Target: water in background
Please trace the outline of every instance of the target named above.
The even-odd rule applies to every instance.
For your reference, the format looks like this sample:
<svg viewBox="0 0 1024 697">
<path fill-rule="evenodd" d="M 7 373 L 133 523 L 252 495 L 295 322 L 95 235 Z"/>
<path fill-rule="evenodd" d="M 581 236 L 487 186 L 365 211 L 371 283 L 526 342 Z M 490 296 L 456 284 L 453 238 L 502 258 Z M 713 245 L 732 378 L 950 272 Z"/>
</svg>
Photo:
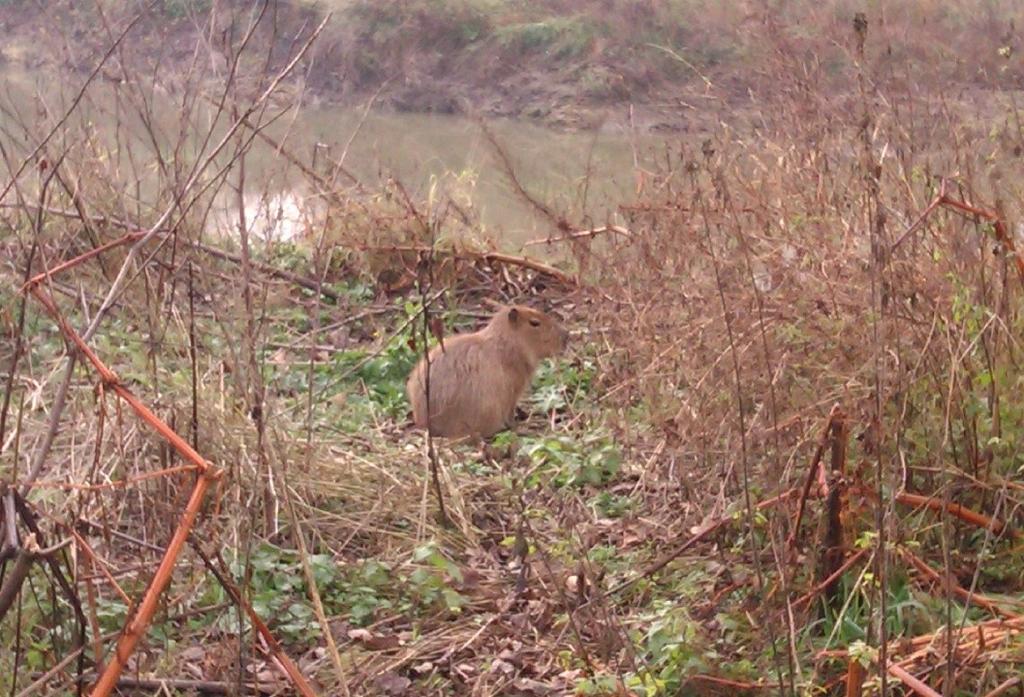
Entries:
<svg viewBox="0 0 1024 697">
<path fill-rule="evenodd" d="M 378 112 L 344 107 L 313 104 L 285 115 L 266 132 L 306 163 L 326 157 L 337 160 L 344 153 L 344 165 L 368 187 L 375 187 L 394 176 L 417 198 L 443 193 L 476 214 L 487 235 L 509 250 L 552 232 L 552 224 L 518 196 L 477 123 L 461 116 Z M 572 218 L 597 225 L 618 221 L 617 206 L 632 200 L 636 164 L 659 148 L 659 139 L 648 136 L 637 137 L 622 128 L 606 128 L 596 132 L 563 132 L 524 122 L 498 120 L 489 126 L 510 157 L 521 185 L 555 211 L 571 212 Z M 245 209 L 255 234 L 282 239 L 301 235 L 310 222 L 303 174 L 260 139 L 246 160 Z M 42 73 L 7 66 L 0 70 L 1 91 L 0 137 L 22 154 L 30 146 L 15 123 L 42 113 L 52 120 L 70 100 L 82 77 L 58 87 Z M 155 166 L 140 168 L 140 157 L 153 160 L 154 142 L 149 130 L 136 120 L 110 85 L 98 81 L 90 89 L 73 122 L 103 136 L 119 118 L 130 136 L 110 137 L 112 157 L 125 160 L 108 170 L 135 178 L 140 169 L 155 176 Z M 182 126 L 173 95 L 154 95 L 156 141 L 169 148 Z M 210 234 L 230 234 L 237 222 L 238 199 L 225 188 L 211 218 Z M 210 125 L 200 117 L 186 127 L 198 136 Z M 146 184 L 138 188 L 139 198 L 145 200 Z M 126 149 L 136 150 L 134 159 L 127 156 Z"/>
</svg>

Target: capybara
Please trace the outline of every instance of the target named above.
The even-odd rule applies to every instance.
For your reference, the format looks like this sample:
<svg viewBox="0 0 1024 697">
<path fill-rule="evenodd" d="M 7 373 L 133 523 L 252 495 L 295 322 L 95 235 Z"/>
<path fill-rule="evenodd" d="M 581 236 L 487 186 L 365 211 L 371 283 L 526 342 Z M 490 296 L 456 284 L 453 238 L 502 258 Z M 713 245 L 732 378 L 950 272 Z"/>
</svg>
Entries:
<svg viewBox="0 0 1024 697">
<path fill-rule="evenodd" d="M 540 361 L 565 349 L 568 334 L 554 318 L 544 313 L 522 305 L 501 307 L 482 330 L 447 337 L 429 352 L 429 358 L 421 359 L 410 375 L 406 386 L 415 424 L 421 428 L 429 428 L 431 435 L 453 438 L 466 437 L 487 438 L 511 425 L 516 404 L 529 384 Z M 429 359 L 430 419 L 427 410 L 427 363 Z"/>
</svg>

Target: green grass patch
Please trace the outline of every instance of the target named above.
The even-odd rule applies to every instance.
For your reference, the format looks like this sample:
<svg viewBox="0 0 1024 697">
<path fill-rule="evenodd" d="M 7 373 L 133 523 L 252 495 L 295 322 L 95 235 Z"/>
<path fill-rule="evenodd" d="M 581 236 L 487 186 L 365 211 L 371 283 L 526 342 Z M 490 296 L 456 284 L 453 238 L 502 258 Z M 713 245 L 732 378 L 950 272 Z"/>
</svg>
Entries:
<svg viewBox="0 0 1024 697">
<path fill-rule="evenodd" d="M 605 33 L 604 25 L 590 17 L 580 16 L 558 16 L 547 18 L 541 21 L 513 24 L 501 27 L 495 33 L 495 38 L 499 45 L 507 51 L 526 54 L 538 52 L 555 59 L 575 58 L 582 55 L 592 47 L 596 38 Z"/>
</svg>

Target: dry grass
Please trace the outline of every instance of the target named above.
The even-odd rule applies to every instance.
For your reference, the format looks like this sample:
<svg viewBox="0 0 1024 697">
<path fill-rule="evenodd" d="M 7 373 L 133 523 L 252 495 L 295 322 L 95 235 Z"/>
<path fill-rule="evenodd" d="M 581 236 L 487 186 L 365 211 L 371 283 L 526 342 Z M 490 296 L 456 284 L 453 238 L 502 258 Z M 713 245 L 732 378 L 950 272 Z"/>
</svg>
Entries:
<svg viewBox="0 0 1024 697">
<path fill-rule="evenodd" d="M 19 292 L 23 279 L 139 228 L 157 228 L 136 259 L 116 248 L 44 283 L 71 325 L 79 330 L 105 315 L 89 344 L 157 415 L 223 470 L 129 673 L 204 681 L 225 690 L 243 679 L 268 690 L 290 690 L 212 572 L 234 579 L 306 676 L 325 694 L 615 693 L 620 684 L 646 693 L 817 692 L 865 678 L 864 693 L 916 678 L 937 691 L 983 694 L 1014 678 L 1021 665 L 1021 518 L 1020 283 L 1014 258 L 988 221 L 940 206 L 916 222 L 937 192 L 993 211 L 1013 229 L 1024 211 L 1018 155 L 1024 143 L 1012 92 L 976 91 L 959 98 L 944 84 L 905 85 L 903 73 L 878 67 L 898 17 L 869 27 L 866 71 L 829 65 L 780 40 L 750 107 L 708 141 L 671 141 L 637 177 L 639 204 L 622 208 L 628 231 L 573 236 L 574 211 L 551 211 L 552 228 L 580 283 L 450 245 L 474 233 L 473 215 L 442 195 L 416 201 L 399 182 L 377 192 L 352 180 L 338 162 L 310 162 L 277 142 L 281 162 L 299 163 L 309 191 L 305 236 L 295 245 L 257 239 L 243 196 L 264 186 L 244 175 L 260 129 L 288 112 L 234 82 L 210 98 L 228 106 L 210 119 L 210 100 L 185 99 L 180 121 L 210 128 L 177 133 L 159 121 L 138 75 L 116 88 L 130 115 L 100 135 L 90 124 L 105 108 L 86 99 L 64 125 L 57 100 L 39 121 L 17 116 L 5 126 L 3 160 L 12 185 L 4 202 L 2 361 L 10 385 L 0 437 L 1 499 L 25 505 L 2 523 L 19 534 L 4 562 L 10 570 L 36 524 L 40 547 L 67 544 L 37 556 L 15 602 L 0 618 L 12 670 L 0 671 L 0 687 L 17 694 L 52 669 L 37 689 L 66 690 L 79 672 L 92 676 L 152 575 L 191 489 L 193 475 L 170 471 L 183 461 L 73 355 L 49 319 Z M 439 524 L 424 441 L 407 429 L 401 381 L 420 352 L 423 302 L 452 329 L 475 325 L 492 298 L 549 304 L 567 317 L 575 335 L 571 355 L 541 374 L 525 424 L 484 449 L 439 444 L 441 482 L 451 526 Z M 815 16 L 846 57 L 857 54 L 853 30 Z M 15 177 L 24 154 L 5 143 L 41 143 L 51 128 L 55 134 Z M 707 102 L 725 114 L 733 97 L 713 85 Z M 208 95 L 209 76 L 200 71 L 182 89 Z M 232 247 L 229 257 L 199 244 Z"/>
</svg>

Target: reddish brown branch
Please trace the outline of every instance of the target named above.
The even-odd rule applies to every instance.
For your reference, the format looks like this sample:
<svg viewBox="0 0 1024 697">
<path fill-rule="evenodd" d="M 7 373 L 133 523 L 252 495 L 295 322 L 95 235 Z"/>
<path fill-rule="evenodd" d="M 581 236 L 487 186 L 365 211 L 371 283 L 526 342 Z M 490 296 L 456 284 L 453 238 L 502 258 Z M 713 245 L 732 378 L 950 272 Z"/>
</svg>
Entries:
<svg viewBox="0 0 1024 697">
<path fill-rule="evenodd" d="M 1009 233 L 1004 222 L 998 213 L 949 197 L 945 192 L 945 180 L 943 180 L 938 194 L 893 245 L 892 249 L 897 248 L 913 231 L 917 229 L 936 208 L 943 206 L 983 219 L 991 223 L 996 237 L 1005 250 L 1013 256 L 1020 280 L 1024 284 L 1024 258 L 1017 252 L 1013 237 Z"/>
<path fill-rule="evenodd" d="M 796 519 L 787 545 L 792 549 L 795 545 L 801 524 L 807 500 L 814 481 L 819 471 L 821 461 L 836 419 L 841 413 L 839 405 L 835 404 L 830 411 L 829 417 L 822 431 L 817 448 L 813 457 L 801 492 Z"/>
<path fill-rule="evenodd" d="M 894 250 L 903 243 L 908 236 L 921 225 L 934 210 L 937 207 L 942 204 L 945 197 L 946 180 L 943 178 L 940 183 L 940 188 L 939 192 L 919 216 L 894 243 L 890 249 Z"/>
<path fill-rule="evenodd" d="M 994 534 L 998 535 L 1004 533 L 1015 539 L 1020 537 L 1020 532 L 1013 529 L 1000 519 L 990 517 L 967 508 L 957 503 L 950 503 L 946 504 L 940 499 L 934 497 L 902 492 L 895 495 L 896 501 L 905 505 L 917 507 L 923 507 L 938 512 L 945 508 L 947 513 L 980 528 L 991 529 Z"/>
<path fill-rule="evenodd" d="M 141 231 L 135 231 L 125 235 L 64 262 L 29 279 L 23 287 L 22 292 L 30 290 L 43 281 L 52 277 L 59 273 L 76 266 L 111 249 L 136 241 L 147 233 Z"/>
<path fill-rule="evenodd" d="M 114 690 L 121 673 L 152 620 L 161 596 L 171 580 L 172 572 L 186 540 L 194 525 L 209 486 L 221 476 L 221 472 L 205 459 L 122 384 L 116 374 L 106 366 L 60 313 L 52 299 L 40 285 L 29 283 L 28 289 L 57 324 L 65 336 L 90 362 L 107 387 L 116 393 L 149 425 L 171 444 L 181 457 L 194 465 L 199 474 L 189 500 L 172 537 L 135 613 L 124 629 L 117 643 L 113 657 L 103 670 L 91 693 L 92 697 L 104 697 Z M 257 629 L 265 638 L 277 662 L 292 681 L 301 694 L 311 696 L 316 694 L 293 662 L 285 655 L 267 627 L 249 607 L 244 606 Z"/>
<path fill-rule="evenodd" d="M 991 222 L 997 238 L 1007 251 L 1012 254 L 1022 283 L 1024 283 L 1024 259 L 1018 254 L 1013 240 L 1000 216 L 995 212 L 976 207 L 970 204 L 952 199 L 947 196 L 942 196 L 942 205 L 973 215 Z"/>
<path fill-rule="evenodd" d="M 930 581 L 936 584 L 941 588 L 947 588 L 956 595 L 966 602 L 972 602 L 999 616 L 1014 619 L 1020 616 L 1002 608 L 993 600 L 983 595 L 973 594 L 961 586 L 951 576 L 945 584 L 940 574 L 929 566 L 925 561 L 905 548 L 900 548 L 899 552 L 902 557 Z"/>
<path fill-rule="evenodd" d="M 924 697 L 941 697 L 940 693 L 935 691 L 922 681 L 912 675 L 906 670 L 897 664 L 890 664 L 888 667 L 889 674 L 898 679 L 911 690 L 915 693 Z"/>
<path fill-rule="evenodd" d="M 840 567 L 834 570 L 832 574 L 821 581 L 805 594 L 799 598 L 792 604 L 795 609 L 808 602 L 820 593 L 830 584 L 835 582 L 867 553 L 868 549 L 861 549 L 844 561 Z"/>
<path fill-rule="evenodd" d="M 845 697 L 860 697 L 863 691 L 863 685 L 866 675 L 864 667 L 857 658 L 852 658 L 848 660 L 848 667 L 845 682 Z"/>
<path fill-rule="evenodd" d="M 143 481 L 161 477 L 171 474 L 175 474 L 196 470 L 196 465 L 183 465 L 146 473 L 126 479 L 117 480 L 102 484 L 81 484 L 70 482 L 46 481 L 31 482 L 31 488 L 43 488 L 84 491 L 99 491 L 111 489 L 125 488 Z"/>
<path fill-rule="evenodd" d="M 173 570 L 188 534 L 194 524 L 207 490 L 219 473 L 211 467 L 204 470 L 197 480 L 187 506 L 157 568 L 133 617 L 126 625 L 116 645 L 113 656 L 105 667 L 90 694 L 94 697 L 103 697 L 112 693 L 131 655 L 148 628 L 156 611 L 160 598 L 170 581 Z"/>
</svg>

